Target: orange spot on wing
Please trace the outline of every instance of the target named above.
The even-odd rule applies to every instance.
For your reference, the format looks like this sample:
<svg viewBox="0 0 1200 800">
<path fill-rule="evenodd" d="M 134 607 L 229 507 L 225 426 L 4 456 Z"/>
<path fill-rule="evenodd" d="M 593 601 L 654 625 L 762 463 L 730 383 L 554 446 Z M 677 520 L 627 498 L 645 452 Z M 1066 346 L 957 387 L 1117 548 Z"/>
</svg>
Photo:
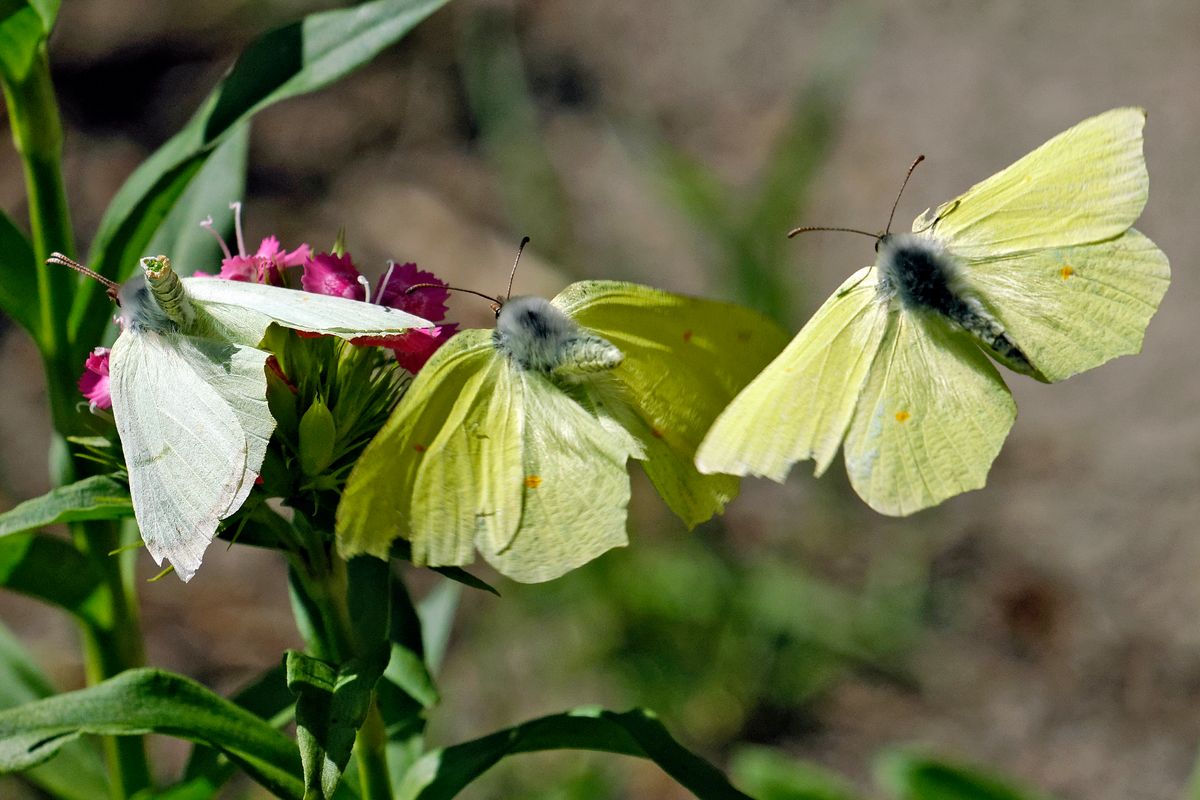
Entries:
<svg viewBox="0 0 1200 800">
<path fill-rule="evenodd" d="M 416 452 L 421 453 L 425 452 L 427 448 L 425 445 L 418 443 L 414 443 L 413 448 Z"/>
<path fill-rule="evenodd" d="M 661 440 L 664 436 L 663 432 L 655 428 L 651 428 L 651 432 L 654 437 Z"/>
<path fill-rule="evenodd" d="M 1066 280 L 1072 276 L 1075 272 L 1074 268 L 1068 264 L 1064 264 L 1059 272 L 1063 280 Z"/>
<path fill-rule="evenodd" d="M 908 411 L 903 410 L 895 413 L 895 418 L 897 422 L 903 423 L 909 419 L 910 419 L 911 415 Z"/>
<path fill-rule="evenodd" d="M 529 489 L 538 489 L 544 480 L 539 475 L 530 475 L 525 478 L 524 483 L 525 487 Z"/>
<path fill-rule="evenodd" d="M 683 342 L 690 342 L 693 336 L 693 331 L 687 329 L 683 334 Z"/>
</svg>

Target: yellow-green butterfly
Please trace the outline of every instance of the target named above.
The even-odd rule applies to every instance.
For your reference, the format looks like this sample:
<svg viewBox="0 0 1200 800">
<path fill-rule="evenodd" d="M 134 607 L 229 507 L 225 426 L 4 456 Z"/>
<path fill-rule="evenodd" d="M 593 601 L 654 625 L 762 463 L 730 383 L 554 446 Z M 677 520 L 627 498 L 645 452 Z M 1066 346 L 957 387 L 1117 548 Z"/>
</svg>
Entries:
<svg viewBox="0 0 1200 800">
<path fill-rule="evenodd" d="M 904 516 L 981 486 L 1016 416 L 1011 394 L 985 353 L 1009 368 L 1045 382 L 1055 382 L 1141 348 L 1144 332 L 1169 284 L 1167 257 L 1146 237 L 1131 228 L 1147 201 L 1148 181 L 1142 150 L 1143 109 L 1122 107 L 1085 120 L 953 200 L 916 218 L 911 233 L 880 236 L 876 264 L 851 275 L 784 350 L 722 413 L 699 448 L 696 462 L 702 473 L 756 474 L 782 482 L 794 461 L 812 458 L 817 476 L 825 471 L 844 439 L 846 467 L 855 490 L 875 511 Z"/>
<path fill-rule="evenodd" d="M 503 574 L 522 582 L 548 581 L 626 542 L 625 522 L 630 490 L 626 459 L 637 458 L 671 509 L 691 527 L 719 512 L 738 490 L 736 477 L 701 475 L 692 464 L 696 446 L 718 412 L 787 342 L 784 333 L 753 311 L 723 303 L 688 298 L 629 283 L 593 280 L 573 284 L 551 301 L 529 296 L 496 303 L 496 330 L 468 329 L 449 340 L 421 370 L 390 419 L 362 455 L 350 477 L 337 516 L 337 542 L 344 557 L 364 552 L 386 558 L 397 535 L 410 539 L 413 562 L 433 566 L 470 564 L 476 549 Z"/>
<path fill-rule="evenodd" d="M 205 277 L 179 278 L 164 255 L 141 259 L 142 270 L 120 286 L 57 252 L 48 262 L 71 267 L 104 283 L 119 305 L 122 331 L 111 350 L 110 387 L 115 421 L 126 462 L 133 508 L 146 548 L 158 564 L 168 559 L 181 579 L 191 580 L 221 521 L 240 509 L 257 480 L 275 424 L 268 408 L 266 363 L 270 353 L 257 348 L 271 323 L 302 331 L 333 335 L 344 339 L 397 335 L 412 327 L 432 327 L 431 322 L 392 308 L 272 286 Z"/>
</svg>

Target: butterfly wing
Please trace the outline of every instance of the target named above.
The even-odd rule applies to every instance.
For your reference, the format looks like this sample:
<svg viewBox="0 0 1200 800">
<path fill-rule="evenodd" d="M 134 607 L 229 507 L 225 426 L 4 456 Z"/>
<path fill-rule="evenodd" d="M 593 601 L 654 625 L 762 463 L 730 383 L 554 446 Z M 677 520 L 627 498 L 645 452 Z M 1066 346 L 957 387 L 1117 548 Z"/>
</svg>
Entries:
<svg viewBox="0 0 1200 800">
<path fill-rule="evenodd" d="M 516 487 L 521 511 L 519 526 L 507 542 L 482 534 L 475 542 L 486 560 L 504 575 L 521 582 L 531 583 L 552 580 L 614 548 L 627 545 L 626 522 L 630 488 L 626 459 L 635 452 L 636 444 L 624 430 L 612 430 L 542 374 L 506 366 L 507 378 L 519 417 L 521 449 Z"/>
<path fill-rule="evenodd" d="M 180 335 L 146 330 L 125 332 L 118 338 L 111 355 L 111 384 L 114 416 L 126 458 L 132 502 L 144 542 L 157 564 L 167 558 L 184 581 L 189 580 L 198 568 L 220 520 L 237 510 L 250 492 L 259 473 L 274 422 L 267 408 L 265 366 L 267 352 Z"/>
<path fill-rule="evenodd" d="M 964 278 L 1046 381 L 1058 381 L 1121 355 L 1140 351 L 1145 330 L 1170 282 L 1168 259 L 1149 239 L 1130 228 L 1145 204 L 1149 184 L 1142 149 L 1143 110 L 1134 108 L 1112 110 L 1080 123 L 951 202 L 918 218 L 913 227 L 945 241 L 948 250 L 965 261 Z"/>
<path fill-rule="evenodd" d="M 1024 157 L 935 210 L 925 212 L 913 223 L 913 232 L 930 234 L 947 242 L 955 255 L 968 259 L 987 258 L 1051 247 L 1064 247 L 1102 241 L 1121 235 L 1132 225 L 1144 207 L 1148 192 L 1148 180 L 1142 149 L 1142 133 L 1146 113 L 1140 108 L 1119 108 L 1092 117 L 1059 134 Z"/>
<path fill-rule="evenodd" d="M 419 472 L 438 436 L 443 434 L 450 421 L 475 417 L 490 367 L 497 359 L 490 331 L 474 329 L 461 332 L 445 343 L 420 371 L 391 416 L 359 458 L 349 478 L 337 511 L 336 534 L 339 551 L 344 557 L 367 553 L 387 559 L 391 543 L 397 536 L 411 537 L 414 529 L 414 488 Z M 456 526 L 436 537 L 413 542 L 416 563 L 461 564 L 472 561 L 474 548 L 474 526 L 464 534 Z M 469 482 L 435 488 L 438 492 L 469 491 L 473 485 L 473 471 Z"/>
<path fill-rule="evenodd" d="M 888 323 L 887 304 L 879 300 L 877 272 L 866 267 L 853 275 L 829 298 L 780 355 L 749 384 L 718 417 L 697 453 L 696 462 L 701 471 L 761 475 L 782 483 L 793 462 L 814 458 L 816 475 L 822 474 L 835 456 L 849 426 L 864 383 L 879 350 Z"/>
<path fill-rule="evenodd" d="M 968 338 L 937 314 L 896 310 L 889 315 L 886 330 L 856 406 L 845 442 L 845 459 L 850 480 L 857 493 L 877 512 L 902 517 L 971 489 L 980 488 L 1016 416 L 1015 403 L 992 363 Z"/>
<path fill-rule="evenodd" d="M 692 462 L 705 432 L 733 397 L 783 348 L 787 336 L 771 321 L 748 309 L 730 304 L 680 296 L 627 282 L 589 281 L 572 284 L 552 302 L 582 325 L 606 338 L 625 354 L 622 363 L 611 372 L 622 388 L 618 394 L 600 393 L 593 398 L 615 420 L 635 435 L 644 447 L 644 468 L 670 508 L 691 527 L 709 518 L 737 494 L 738 480 L 728 475 L 702 475 Z"/>
<path fill-rule="evenodd" d="M 412 327 L 433 327 L 428 321 L 394 308 L 342 298 L 260 284 L 200 277 L 182 279 L 187 294 L 201 313 L 199 323 L 214 329 L 207 334 L 250 346 L 258 345 L 271 322 L 300 331 L 333 335 L 346 339 L 368 336 L 398 335 Z"/>
</svg>

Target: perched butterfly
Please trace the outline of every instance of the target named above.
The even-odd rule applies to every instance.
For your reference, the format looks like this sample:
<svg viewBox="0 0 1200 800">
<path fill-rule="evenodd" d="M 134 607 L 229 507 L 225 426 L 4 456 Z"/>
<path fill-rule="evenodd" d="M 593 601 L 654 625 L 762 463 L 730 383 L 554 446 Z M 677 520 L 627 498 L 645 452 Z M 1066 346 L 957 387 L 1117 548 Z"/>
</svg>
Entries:
<svg viewBox="0 0 1200 800">
<path fill-rule="evenodd" d="M 626 459 L 637 458 L 671 509 L 691 527 L 719 512 L 738 490 L 736 477 L 700 475 L 692 463 L 696 446 L 718 412 L 786 344 L 784 333 L 756 313 L 733 305 L 684 297 L 629 283 L 593 281 L 572 284 L 552 301 L 530 296 L 495 302 L 497 321 L 495 330 L 466 330 L 445 343 L 422 369 L 386 425 L 367 448 L 351 474 L 336 517 L 339 549 L 344 556 L 365 552 L 386 558 L 397 535 L 410 540 L 413 562 L 433 566 L 470 564 L 476 549 L 503 574 L 522 582 L 548 581 L 626 542 L 626 507 L 631 493 Z"/>
<path fill-rule="evenodd" d="M 258 476 L 275 422 L 267 407 L 266 351 L 256 349 L 270 324 L 348 339 L 397 335 L 412 327 L 432 327 L 432 323 L 393 308 L 259 284 L 204 278 L 179 278 L 165 256 L 141 259 L 142 272 L 119 286 L 57 253 L 49 261 L 77 269 L 103 281 L 120 306 L 121 333 L 111 350 L 110 383 L 114 417 L 126 460 L 132 503 L 145 545 L 158 565 L 166 558 L 184 581 L 191 580 L 216 532 L 218 522 L 234 513 L 246 499 Z"/>
<path fill-rule="evenodd" d="M 824 472 L 844 441 L 846 467 L 855 490 L 875 511 L 903 516 L 981 486 L 1016 416 L 1011 394 L 985 353 L 1014 371 L 1051 383 L 1141 348 L 1144 332 L 1169 284 L 1167 257 L 1147 238 L 1131 228 L 1146 203 L 1148 180 L 1142 151 L 1143 110 L 1124 107 L 1085 120 L 953 200 L 917 217 L 910 233 L 878 236 L 876 264 L 854 274 L 831 296 L 785 350 L 722 412 L 698 451 L 696 463 L 704 473 L 756 474 L 782 482 L 794 461 L 812 458 L 817 476 Z"/>
</svg>

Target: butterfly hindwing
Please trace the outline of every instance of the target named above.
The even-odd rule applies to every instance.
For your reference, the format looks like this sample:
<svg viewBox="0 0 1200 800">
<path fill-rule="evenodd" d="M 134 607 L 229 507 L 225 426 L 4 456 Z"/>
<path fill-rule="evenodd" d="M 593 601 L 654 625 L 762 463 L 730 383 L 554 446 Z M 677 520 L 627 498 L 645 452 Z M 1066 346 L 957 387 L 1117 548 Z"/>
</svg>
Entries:
<svg viewBox="0 0 1200 800">
<path fill-rule="evenodd" d="M 845 441 L 845 461 L 853 488 L 874 509 L 884 514 L 903 516 L 969 490 L 983 487 L 990 467 L 1015 419 L 1016 409 L 1009 392 L 990 360 L 963 334 L 937 314 L 896 311 L 890 315 L 885 334 L 861 392 Z"/>
<path fill-rule="evenodd" d="M 789 345 L 742 391 L 717 420 L 708 433 L 695 459 L 702 471 L 760 475 L 782 482 L 794 461 L 814 458 L 818 475 L 824 471 L 835 456 L 853 416 L 858 399 L 882 341 L 887 321 L 887 305 L 879 303 L 877 275 L 871 267 L 856 272 L 827 300 Z"/>
<path fill-rule="evenodd" d="M 999 258 L 968 262 L 967 273 L 972 286 L 1048 382 L 1054 382 L 1099 365 L 1115 357 L 1140 351 L 1147 326 L 1169 285 L 1170 273 L 1167 257 L 1147 238 L 1132 228 L 1116 238 L 1095 243 L 1043 249 Z"/>
<path fill-rule="evenodd" d="M 586 281 L 573 284 L 552 301 L 581 325 L 599 334 L 619 348 L 625 358 L 611 373 L 621 388 L 615 393 L 597 384 L 594 400 L 643 443 L 645 470 L 668 505 L 690 527 L 710 518 L 738 493 L 738 480 L 728 475 L 702 475 L 693 464 L 695 453 L 711 423 L 735 395 L 783 348 L 787 337 L 778 327 L 754 311 L 731 304 L 686 297 L 630 283 L 611 281 Z"/>
<path fill-rule="evenodd" d="M 635 443 L 622 431 L 610 430 L 576 400 L 542 374 L 506 365 L 522 418 L 520 472 L 517 487 L 521 512 L 520 525 L 508 543 L 499 548 L 494 537 L 480 536 L 476 544 L 487 561 L 507 576 L 522 583 L 548 581 L 588 562 L 612 548 L 627 545 L 626 520 L 630 489 L 627 460 Z"/>
<path fill-rule="evenodd" d="M 158 564 L 166 557 L 185 581 L 194 574 L 221 520 L 234 512 L 243 502 L 258 475 L 274 422 L 266 408 L 265 352 L 181 335 L 146 330 L 124 332 L 114 345 L 111 358 L 113 410 L 125 454 L 134 509 L 147 548 Z"/>
</svg>

